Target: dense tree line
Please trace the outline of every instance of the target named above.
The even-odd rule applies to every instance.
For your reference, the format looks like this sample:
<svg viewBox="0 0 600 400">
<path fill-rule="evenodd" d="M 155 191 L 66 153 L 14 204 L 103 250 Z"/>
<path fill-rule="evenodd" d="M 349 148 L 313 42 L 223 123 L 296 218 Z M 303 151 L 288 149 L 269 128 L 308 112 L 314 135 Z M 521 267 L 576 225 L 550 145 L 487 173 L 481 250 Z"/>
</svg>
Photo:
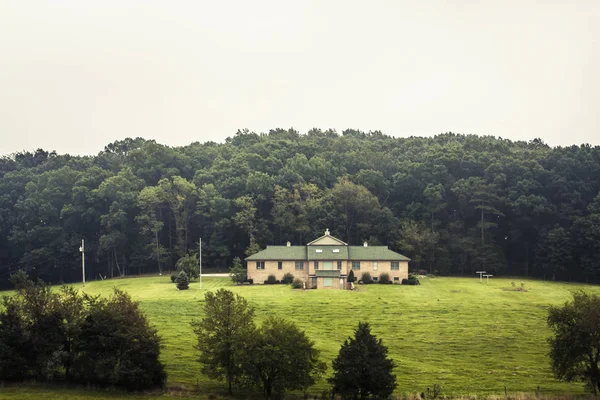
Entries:
<svg viewBox="0 0 600 400">
<path fill-rule="evenodd" d="M 262 135 L 243 130 L 220 144 L 212 142 L 195 143 L 182 147 L 170 147 L 139 138 L 113 142 L 96 156 L 70 156 L 42 150 L 7 155 L 0 159 L 0 284 L 5 284 L 10 273 L 20 268 L 49 282 L 80 280 L 80 239 L 86 239 L 87 278 L 160 272 L 173 269 L 176 262 L 188 253 L 197 251 L 200 236 L 203 241 L 203 262 L 208 266 L 226 266 L 249 246 L 292 243 L 301 244 L 321 235 L 325 228 L 352 245 L 367 240 L 373 244 L 384 244 L 412 258 L 411 267 L 441 274 L 470 274 L 482 268 L 492 272 L 560 279 L 597 280 L 600 270 L 600 148 L 587 145 L 552 148 L 540 141 L 514 142 L 499 138 L 447 133 L 430 138 L 394 138 L 378 132 L 310 130 L 307 134 L 278 129 Z"/>
</svg>

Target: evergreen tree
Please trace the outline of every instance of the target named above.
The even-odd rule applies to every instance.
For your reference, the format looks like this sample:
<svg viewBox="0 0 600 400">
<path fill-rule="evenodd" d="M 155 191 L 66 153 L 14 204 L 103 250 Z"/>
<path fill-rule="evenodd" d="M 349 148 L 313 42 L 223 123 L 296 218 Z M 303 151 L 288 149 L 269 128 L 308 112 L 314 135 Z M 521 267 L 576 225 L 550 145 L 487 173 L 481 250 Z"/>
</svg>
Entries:
<svg viewBox="0 0 600 400">
<path fill-rule="evenodd" d="M 241 284 L 246 280 L 247 276 L 247 272 L 246 268 L 244 268 L 242 263 L 239 257 L 234 257 L 233 264 L 230 269 L 230 276 L 233 283 Z"/>
<path fill-rule="evenodd" d="M 348 273 L 347 281 L 348 283 L 352 283 L 356 281 L 353 270 L 350 270 L 349 275 Z"/>
<path fill-rule="evenodd" d="M 332 384 L 334 393 L 340 395 L 344 399 L 385 399 L 389 397 L 396 387 L 396 376 L 392 374 L 395 363 L 388 356 L 388 348 L 372 334 L 368 323 L 360 323 L 355 331 L 354 338 L 350 338 L 344 342 L 337 357 L 332 364 L 334 375 L 327 380 Z"/>
<path fill-rule="evenodd" d="M 177 288 L 180 290 L 185 290 L 189 289 L 189 281 L 190 281 L 188 276 L 184 270 L 181 270 L 175 279 L 175 283 Z"/>
</svg>

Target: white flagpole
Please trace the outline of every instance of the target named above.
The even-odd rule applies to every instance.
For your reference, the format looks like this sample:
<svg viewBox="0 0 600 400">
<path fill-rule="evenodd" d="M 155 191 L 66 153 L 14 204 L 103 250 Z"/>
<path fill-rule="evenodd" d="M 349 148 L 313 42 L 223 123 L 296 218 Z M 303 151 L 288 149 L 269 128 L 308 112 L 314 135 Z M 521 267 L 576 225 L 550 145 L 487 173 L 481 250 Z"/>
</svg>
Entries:
<svg viewBox="0 0 600 400">
<path fill-rule="evenodd" d="M 202 247 L 201 237 L 199 240 L 199 275 L 200 289 L 202 289 L 202 258 L 201 245 Z"/>
</svg>

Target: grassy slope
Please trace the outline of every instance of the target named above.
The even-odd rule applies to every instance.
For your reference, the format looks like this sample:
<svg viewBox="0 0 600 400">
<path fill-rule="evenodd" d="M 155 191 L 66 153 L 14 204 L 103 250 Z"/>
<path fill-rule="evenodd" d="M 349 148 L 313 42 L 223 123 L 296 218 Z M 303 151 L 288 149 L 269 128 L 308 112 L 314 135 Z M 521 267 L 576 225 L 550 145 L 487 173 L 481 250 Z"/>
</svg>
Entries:
<svg viewBox="0 0 600 400">
<path fill-rule="evenodd" d="M 446 278 L 424 279 L 421 286 L 375 285 L 359 287 L 359 291 L 314 290 L 310 291 L 292 290 L 287 286 L 232 286 L 226 278 L 204 278 L 204 289 L 200 290 L 197 282 L 193 282 L 189 291 L 177 291 L 167 277 L 125 279 L 90 283 L 83 289 L 86 293 L 108 295 L 114 286 L 125 289 L 137 300 L 164 339 L 163 359 L 167 366 L 170 387 L 195 386 L 197 381 L 203 392 L 221 390 L 220 385 L 203 377 L 199 372 L 193 334 L 189 325 L 192 318 L 201 318 L 203 293 L 223 286 L 244 296 L 255 307 L 259 321 L 270 313 L 292 320 L 312 338 L 322 353 L 322 358 L 330 365 L 341 344 L 352 332 L 359 321 L 370 321 L 374 333 L 389 347 L 390 355 L 397 361 L 398 393 L 421 392 L 434 383 L 442 384 L 444 394 L 487 394 L 503 392 L 505 385 L 509 392 L 534 392 L 538 386 L 545 393 L 582 393 L 582 385 L 561 383 L 554 380 L 548 366 L 546 338 L 550 335 L 545 323 L 548 305 L 561 303 L 568 299 L 571 291 L 581 289 L 600 294 L 600 287 L 573 284 L 525 281 L 527 292 L 511 291 L 511 280 L 493 278 L 487 285 L 474 278 Z M 326 386 L 324 378 L 314 390 L 319 391 Z M 10 396 L 13 390 L 4 390 L 7 398 L 20 398 Z"/>
</svg>

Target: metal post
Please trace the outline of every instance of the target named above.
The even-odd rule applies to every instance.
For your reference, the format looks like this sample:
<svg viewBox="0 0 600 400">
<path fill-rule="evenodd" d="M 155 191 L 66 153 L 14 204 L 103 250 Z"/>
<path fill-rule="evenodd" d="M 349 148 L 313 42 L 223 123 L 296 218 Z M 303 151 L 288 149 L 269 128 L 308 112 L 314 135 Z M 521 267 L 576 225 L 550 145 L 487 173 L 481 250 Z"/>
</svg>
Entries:
<svg viewBox="0 0 600 400">
<path fill-rule="evenodd" d="M 82 254 L 82 277 L 83 287 L 85 287 L 85 253 L 84 240 L 82 239 L 80 250 L 80 251 Z"/>
<path fill-rule="evenodd" d="M 202 258 L 201 245 L 202 247 L 201 237 L 199 240 L 199 275 L 200 289 L 202 289 Z"/>
</svg>

